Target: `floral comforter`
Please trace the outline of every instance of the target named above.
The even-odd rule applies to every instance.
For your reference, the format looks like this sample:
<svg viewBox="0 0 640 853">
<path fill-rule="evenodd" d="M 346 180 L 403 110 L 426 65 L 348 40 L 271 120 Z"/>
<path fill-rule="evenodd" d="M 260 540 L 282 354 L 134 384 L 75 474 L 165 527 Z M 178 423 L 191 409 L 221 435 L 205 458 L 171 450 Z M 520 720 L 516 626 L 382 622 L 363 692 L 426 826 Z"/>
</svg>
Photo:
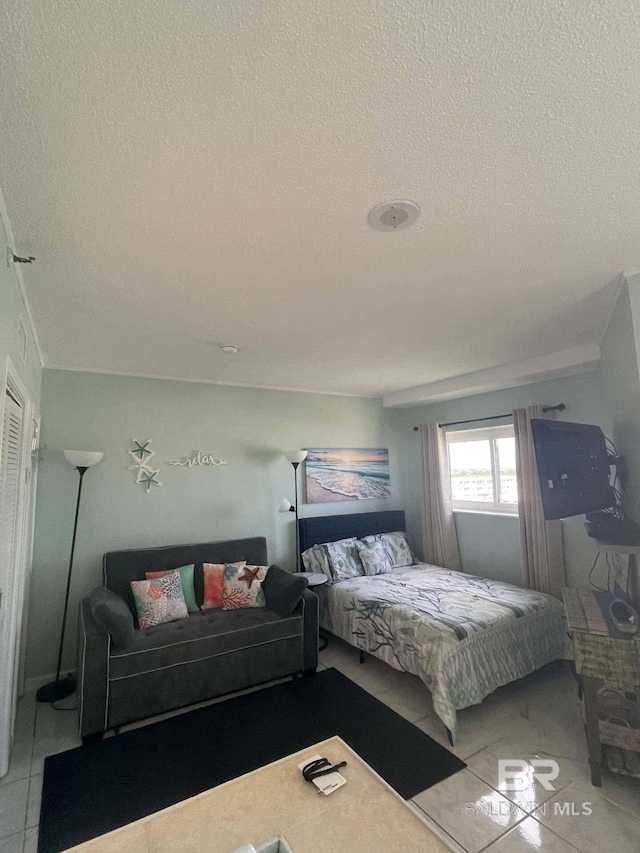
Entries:
<svg viewBox="0 0 640 853">
<path fill-rule="evenodd" d="M 356 647 L 380 658 L 395 668 L 419 676 L 432 693 L 434 709 L 456 739 L 456 711 L 480 702 L 498 687 L 524 676 L 552 661 L 564 657 L 566 633 L 563 608 L 559 601 L 546 594 L 425 564 L 419 564 L 374 577 L 362 576 L 335 583 L 329 588 L 323 627 Z"/>
</svg>

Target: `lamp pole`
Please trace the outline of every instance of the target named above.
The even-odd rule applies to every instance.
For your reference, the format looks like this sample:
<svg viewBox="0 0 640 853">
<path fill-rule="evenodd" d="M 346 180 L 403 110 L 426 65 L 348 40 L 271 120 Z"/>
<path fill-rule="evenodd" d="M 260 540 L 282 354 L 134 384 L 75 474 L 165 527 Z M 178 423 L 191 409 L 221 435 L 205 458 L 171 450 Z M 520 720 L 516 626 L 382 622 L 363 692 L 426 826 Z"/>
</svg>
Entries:
<svg viewBox="0 0 640 853">
<path fill-rule="evenodd" d="M 77 451 L 65 451 L 65 457 L 73 464 L 79 475 L 78 489 L 68 570 L 60 640 L 55 680 L 41 687 L 36 694 L 37 702 L 50 703 L 65 698 L 73 693 L 76 688 L 76 679 L 73 674 L 69 674 L 65 679 L 60 679 L 64 646 L 72 574 L 82 491 L 83 478 L 88 468 L 98 463 L 103 457 L 103 453 L 85 453 Z"/>
<path fill-rule="evenodd" d="M 294 506 L 295 510 L 295 531 L 296 553 L 296 558 L 295 571 L 296 573 L 300 571 L 300 554 L 299 531 L 298 494 L 298 487 L 297 470 L 299 466 L 300 462 L 293 462 L 294 476 L 294 488 L 295 502 Z"/>
</svg>

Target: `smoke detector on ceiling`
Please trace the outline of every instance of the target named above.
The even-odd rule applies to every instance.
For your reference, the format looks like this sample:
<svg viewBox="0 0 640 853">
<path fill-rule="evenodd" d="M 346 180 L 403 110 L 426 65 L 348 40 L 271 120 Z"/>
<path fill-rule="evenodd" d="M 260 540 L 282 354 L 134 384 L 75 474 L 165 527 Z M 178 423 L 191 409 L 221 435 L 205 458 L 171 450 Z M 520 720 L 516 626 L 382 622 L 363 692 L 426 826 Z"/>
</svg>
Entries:
<svg viewBox="0 0 640 853">
<path fill-rule="evenodd" d="M 228 355 L 232 355 L 237 354 L 239 348 L 235 345 L 223 345 L 219 348 L 223 351 L 222 352 Z"/>
<path fill-rule="evenodd" d="M 420 208 L 415 202 L 408 200 L 397 200 L 378 205 L 371 210 L 368 216 L 368 221 L 373 228 L 380 231 L 395 231 L 410 227 L 416 221 L 420 214 Z"/>
</svg>

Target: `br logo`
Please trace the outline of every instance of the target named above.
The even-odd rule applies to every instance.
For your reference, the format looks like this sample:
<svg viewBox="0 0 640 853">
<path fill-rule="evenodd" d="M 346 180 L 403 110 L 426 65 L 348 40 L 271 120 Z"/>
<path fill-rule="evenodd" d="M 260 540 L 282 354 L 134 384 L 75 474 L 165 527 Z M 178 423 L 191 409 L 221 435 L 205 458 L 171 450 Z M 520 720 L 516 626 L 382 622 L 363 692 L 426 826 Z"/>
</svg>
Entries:
<svg viewBox="0 0 640 853">
<path fill-rule="evenodd" d="M 539 783 L 542 787 L 549 791 L 556 791 L 552 783 L 558 776 L 560 771 L 558 762 L 552 759 L 534 759 L 527 761 L 516 759 L 499 759 L 498 766 L 499 789 L 509 791 L 525 791 L 533 784 Z"/>
</svg>

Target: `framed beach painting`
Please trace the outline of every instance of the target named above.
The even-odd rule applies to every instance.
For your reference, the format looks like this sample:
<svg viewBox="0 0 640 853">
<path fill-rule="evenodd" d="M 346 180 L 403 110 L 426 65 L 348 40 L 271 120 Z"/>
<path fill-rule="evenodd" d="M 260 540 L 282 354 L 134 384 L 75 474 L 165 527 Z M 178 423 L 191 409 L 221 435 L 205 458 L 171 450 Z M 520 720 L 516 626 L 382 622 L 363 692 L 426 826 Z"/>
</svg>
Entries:
<svg viewBox="0 0 640 853">
<path fill-rule="evenodd" d="M 318 503 L 385 498 L 390 497 L 390 482 L 389 451 L 385 448 L 342 448 L 340 449 L 309 449 L 306 461 L 306 494 L 308 503 Z"/>
</svg>

